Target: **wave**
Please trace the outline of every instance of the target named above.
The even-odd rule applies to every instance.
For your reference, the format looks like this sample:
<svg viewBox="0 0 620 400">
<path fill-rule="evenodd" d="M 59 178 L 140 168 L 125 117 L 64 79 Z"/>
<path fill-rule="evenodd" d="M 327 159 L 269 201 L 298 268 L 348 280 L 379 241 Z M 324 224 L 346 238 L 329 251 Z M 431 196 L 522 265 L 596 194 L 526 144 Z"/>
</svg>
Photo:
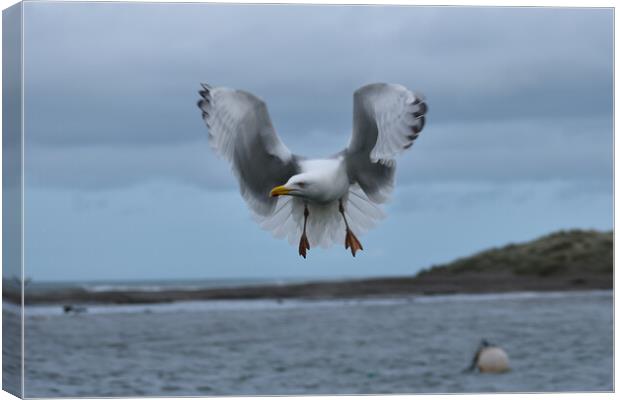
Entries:
<svg viewBox="0 0 620 400">
<path fill-rule="evenodd" d="M 297 308 L 341 307 L 367 305 L 378 306 L 388 306 L 418 304 L 441 303 L 516 301 L 534 299 L 541 299 L 596 298 L 609 298 L 613 296 L 613 290 L 588 290 L 586 291 L 540 292 L 523 292 L 472 294 L 426 295 L 418 295 L 387 298 L 315 299 L 287 299 L 225 300 L 181 301 L 169 303 L 145 304 L 101 304 L 86 306 L 86 312 L 82 314 L 66 314 L 60 305 L 29 305 L 25 307 L 26 317 L 42 317 L 57 316 L 80 317 L 92 314 L 156 313 L 201 312 L 235 310 L 264 310 L 268 309 L 279 310 Z M 8 303 L 4 303 L 3 308 L 8 311 L 19 312 L 19 308 L 12 305 L 7 309 Z"/>
</svg>

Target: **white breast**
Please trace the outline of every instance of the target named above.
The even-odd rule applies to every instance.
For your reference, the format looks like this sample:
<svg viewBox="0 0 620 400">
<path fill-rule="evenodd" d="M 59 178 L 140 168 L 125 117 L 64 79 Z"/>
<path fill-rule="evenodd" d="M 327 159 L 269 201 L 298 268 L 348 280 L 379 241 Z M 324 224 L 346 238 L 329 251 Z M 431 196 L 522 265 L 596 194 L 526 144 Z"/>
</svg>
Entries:
<svg viewBox="0 0 620 400">
<path fill-rule="evenodd" d="M 344 197 L 347 193 L 349 189 L 349 182 L 344 161 L 341 157 L 336 159 L 319 159 L 305 160 L 299 163 L 303 173 L 312 176 L 312 181 L 318 184 L 314 191 L 313 200 L 319 203 L 328 203 L 336 201 Z"/>
</svg>

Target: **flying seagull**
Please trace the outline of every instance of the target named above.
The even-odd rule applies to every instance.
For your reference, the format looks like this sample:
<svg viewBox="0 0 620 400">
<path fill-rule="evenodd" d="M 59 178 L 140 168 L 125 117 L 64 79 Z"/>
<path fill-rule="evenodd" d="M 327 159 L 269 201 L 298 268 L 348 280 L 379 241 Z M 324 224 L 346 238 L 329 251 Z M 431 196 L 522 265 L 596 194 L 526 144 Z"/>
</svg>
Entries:
<svg viewBox="0 0 620 400">
<path fill-rule="evenodd" d="M 352 137 L 346 148 L 333 156 L 321 159 L 309 159 L 291 153 L 276 134 L 264 101 L 245 91 L 202 84 L 198 105 L 208 129 L 210 146 L 221 156 L 229 161 L 238 180 L 241 194 L 261 227 L 272 232 L 277 237 L 287 237 L 292 245 L 299 239 L 299 254 L 305 258 L 312 245 L 326 247 L 335 242 L 344 243 L 354 256 L 363 248 L 354 231 L 360 234 L 373 227 L 384 215 L 379 205 L 387 200 L 394 183 L 395 157 L 411 146 L 424 127 L 427 107 L 424 97 L 400 85 L 377 83 L 362 87 L 354 93 Z"/>
</svg>

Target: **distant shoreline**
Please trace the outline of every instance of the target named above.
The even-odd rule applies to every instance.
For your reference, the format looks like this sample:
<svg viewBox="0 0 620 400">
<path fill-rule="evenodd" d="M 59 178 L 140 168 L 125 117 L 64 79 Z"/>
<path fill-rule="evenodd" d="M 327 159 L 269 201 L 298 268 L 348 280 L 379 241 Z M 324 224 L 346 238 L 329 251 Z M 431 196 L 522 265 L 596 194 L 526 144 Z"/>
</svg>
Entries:
<svg viewBox="0 0 620 400">
<path fill-rule="evenodd" d="M 25 304 L 114 304 L 165 303 L 178 301 L 209 300 L 296 299 L 337 299 L 426 295 L 501 293 L 529 291 L 561 291 L 613 289 L 613 232 L 606 232 L 573 230 L 557 232 L 523 244 L 512 244 L 499 248 L 492 249 L 443 265 L 432 267 L 413 276 L 359 279 L 282 284 L 257 284 L 228 287 L 189 289 L 172 288 L 159 290 L 114 290 L 91 291 L 81 288 L 70 288 L 43 290 L 33 290 L 26 287 Z M 20 290 L 4 282 L 3 299 L 21 305 Z"/>
<path fill-rule="evenodd" d="M 426 276 L 366 279 L 339 281 L 325 281 L 283 285 L 262 285 L 208 289 L 145 291 L 134 290 L 126 291 L 102 291 L 94 292 L 81 289 L 59 290 L 35 293 L 26 292 L 25 304 L 116 304 L 165 303 L 179 301 L 206 300 L 298 299 L 338 299 L 419 295 L 472 294 L 534 291 L 575 291 L 603 289 L 613 289 L 613 282 L 605 275 L 584 275 L 564 276 L 560 279 L 549 277 L 516 276 L 505 274 L 476 274 L 468 276 L 457 275 L 452 277 L 440 276 Z M 22 301 L 18 293 L 4 290 L 3 295 L 4 299 L 18 304 Z"/>
</svg>

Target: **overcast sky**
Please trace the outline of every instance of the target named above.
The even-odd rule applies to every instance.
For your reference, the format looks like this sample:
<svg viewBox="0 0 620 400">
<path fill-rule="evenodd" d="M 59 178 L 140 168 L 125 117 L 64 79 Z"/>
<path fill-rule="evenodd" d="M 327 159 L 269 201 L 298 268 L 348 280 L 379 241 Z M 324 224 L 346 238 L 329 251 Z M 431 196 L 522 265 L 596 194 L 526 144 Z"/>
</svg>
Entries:
<svg viewBox="0 0 620 400">
<path fill-rule="evenodd" d="M 331 277 L 411 274 L 423 268 L 496 245 L 531 239 L 558 229 L 575 228 L 612 229 L 612 10 L 604 9 L 296 6 L 116 3 L 25 3 L 26 274 L 40 280 L 129 279 L 253 277 Z M 286 241 L 274 239 L 254 223 L 225 161 L 212 154 L 206 139 L 207 132 L 195 103 L 200 82 L 245 89 L 265 99 L 277 131 L 293 152 L 313 156 L 334 154 L 348 143 L 352 118 L 352 92 L 361 85 L 379 81 L 399 83 L 426 94 L 430 110 L 426 127 L 415 145 L 398 160 L 397 189 L 380 226 L 361 238 L 365 250 L 354 259 L 341 246 L 312 250 L 304 261 Z"/>
</svg>

